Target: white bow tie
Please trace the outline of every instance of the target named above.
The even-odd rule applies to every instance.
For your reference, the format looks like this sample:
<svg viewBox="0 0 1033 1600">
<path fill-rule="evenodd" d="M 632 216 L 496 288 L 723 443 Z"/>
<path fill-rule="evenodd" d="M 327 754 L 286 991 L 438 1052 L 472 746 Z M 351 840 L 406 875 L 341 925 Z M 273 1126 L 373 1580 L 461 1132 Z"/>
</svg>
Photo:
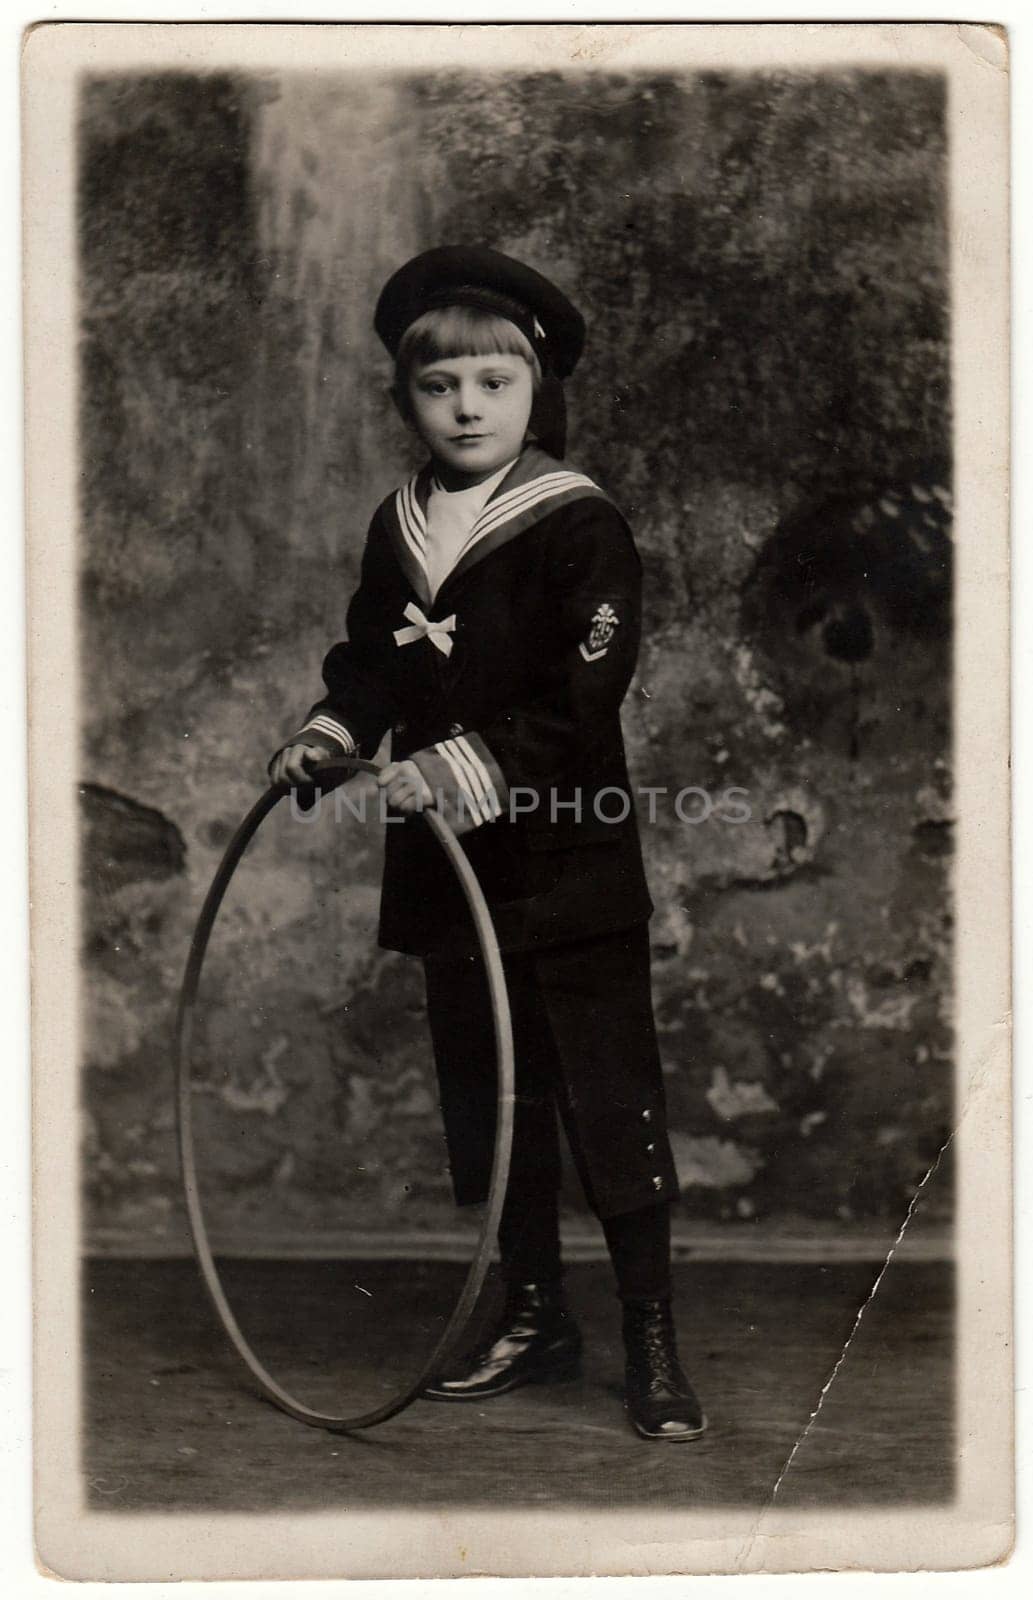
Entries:
<svg viewBox="0 0 1033 1600">
<path fill-rule="evenodd" d="M 410 602 L 406 607 L 403 614 L 414 625 L 394 631 L 395 643 L 400 647 L 427 637 L 433 645 L 447 657 L 452 653 L 453 641 L 449 636 L 455 631 L 456 621 L 455 613 L 443 621 L 430 621 L 415 603 Z"/>
</svg>

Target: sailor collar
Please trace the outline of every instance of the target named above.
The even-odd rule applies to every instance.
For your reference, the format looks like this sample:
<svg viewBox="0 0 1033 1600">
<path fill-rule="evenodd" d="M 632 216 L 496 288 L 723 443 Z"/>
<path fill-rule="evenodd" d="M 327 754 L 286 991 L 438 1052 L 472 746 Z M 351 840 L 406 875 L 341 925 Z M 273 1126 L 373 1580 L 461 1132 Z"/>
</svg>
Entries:
<svg viewBox="0 0 1033 1600">
<path fill-rule="evenodd" d="M 588 497 L 609 498 L 588 476 L 559 466 L 552 456 L 532 445 L 526 449 L 487 500 L 453 566 L 439 586 L 435 607 L 442 593 L 455 579 L 545 516 L 578 499 Z M 393 548 L 410 585 L 425 604 L 431 604 L 426 564 L 426 508 L 433 476 L 432 463 L 427 463 L 381 507 Z"/>
</svg>

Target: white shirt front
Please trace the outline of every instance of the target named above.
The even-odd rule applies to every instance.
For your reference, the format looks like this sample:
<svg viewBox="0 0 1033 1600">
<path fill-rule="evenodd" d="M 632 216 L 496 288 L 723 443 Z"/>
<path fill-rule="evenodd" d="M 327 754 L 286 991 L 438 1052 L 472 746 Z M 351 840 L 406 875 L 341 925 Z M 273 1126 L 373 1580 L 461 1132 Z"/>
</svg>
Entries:
<svg viewBox="0 0 1033 1600">
<path fill-rule="evenodd" d="M 470 488 L 451 492 L 444 490 L 435 477 L 432 483 L 426 511 L 426 570 L 430 594 L 433 599 L 460 556 L 489 498 L 513 466 L 512 460 L 488 478 Z"/>
</svg>

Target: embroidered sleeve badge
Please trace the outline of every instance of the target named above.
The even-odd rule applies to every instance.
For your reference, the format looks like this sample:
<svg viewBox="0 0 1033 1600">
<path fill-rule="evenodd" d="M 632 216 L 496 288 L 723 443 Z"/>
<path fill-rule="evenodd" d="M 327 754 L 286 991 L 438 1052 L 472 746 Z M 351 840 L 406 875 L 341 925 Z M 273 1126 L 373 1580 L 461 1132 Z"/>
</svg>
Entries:
<svg viewBox="0 0 1033 1600">
<path fill-rule="evenodd" d="M 610 603 L 602 603 L 593 615 L 587 640 L 582 642 L 579 647 L 582 656 L 587 663 L 602 658 L 607 652 L 614 632 L 619 623 L 619 618 Z"/>
</svg>

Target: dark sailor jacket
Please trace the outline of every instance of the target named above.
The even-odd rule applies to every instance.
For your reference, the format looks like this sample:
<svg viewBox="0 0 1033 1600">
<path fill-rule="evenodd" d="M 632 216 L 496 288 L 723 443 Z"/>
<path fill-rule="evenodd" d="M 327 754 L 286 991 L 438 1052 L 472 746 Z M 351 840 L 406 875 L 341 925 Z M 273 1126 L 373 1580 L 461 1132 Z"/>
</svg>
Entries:
<svg viewBox="0 0 1033 1600">
<path fill-rule="evenodd" d="M 393 760 L 413 758 L 462 842 L 489 902 L 501 949 L 520 950 L 589 938 L 646 921 L 651 913 L 618 714 L 635 667 L 640 636 L 641 567 L 628 525 L 593 481 L 529 445 L 489 499 L 453 567 L 431 602 L 424 557 L 430 464 L 381 504 L 370 525 L 358 588 L 347 611 L 347 642 L 334 645 L 323 663 L 326 692 L 292 741 L 314 744 L 330 753 L 373 754 L 390 728 Z M 388 827 L 380 924 L 381 945 L 417 954 L 462 953 L 475 947 L 468 913 L 450 865 L 418 815 Z"/>
</svg>

